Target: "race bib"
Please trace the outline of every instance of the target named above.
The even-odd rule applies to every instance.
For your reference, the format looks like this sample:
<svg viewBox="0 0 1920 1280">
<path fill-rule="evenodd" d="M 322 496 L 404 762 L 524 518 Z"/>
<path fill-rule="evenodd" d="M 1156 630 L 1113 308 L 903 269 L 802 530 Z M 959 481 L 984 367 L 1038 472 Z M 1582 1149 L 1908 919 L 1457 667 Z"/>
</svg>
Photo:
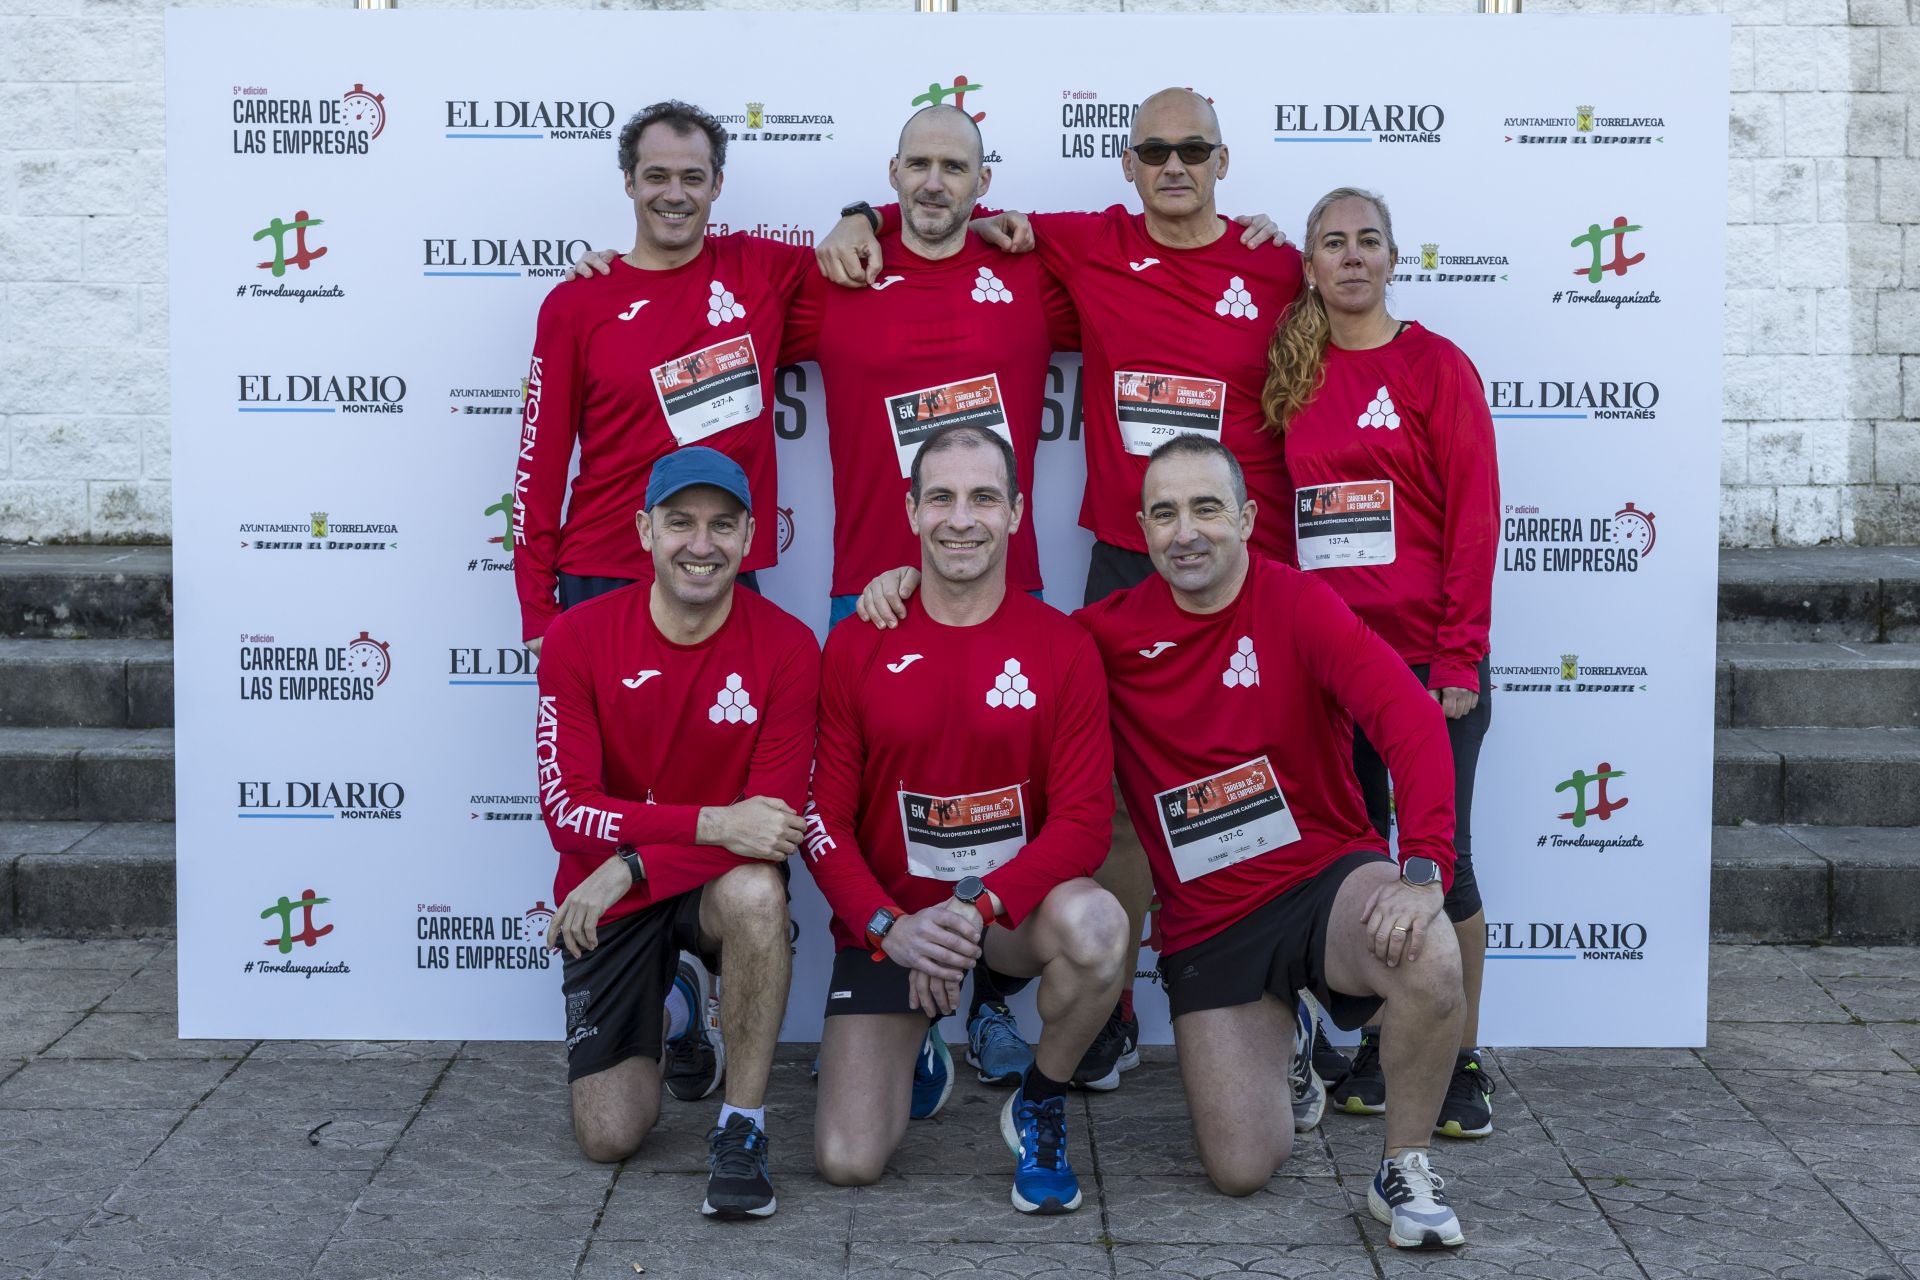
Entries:
<svg viewBox="0 0 1920 1280">
<path fill-rule="evenodd" d="M 759 417 L 763 405 L 761 384 L 752 337 L 743 333 L 654 367 L 650 372 L 670 430 L 678 445 L 685 446 Z"/>
<path fill-rule="evenodd" d="M 992 373 L 886 398 L 886 412 L 895 441 L 902 478 L 910 477 L 913 459 L 923 441 L 944 426 L 965 424 L 990 429 L 1012 444 L 1012 438 L 996 375 Z"/>
<path fill-rule="evenodd" d="M 1160 824 L 1180 880 L 1184 883 L 1299 840 L 1299 831 L 1266 756 L 1160 793 L 1154 797 Z"/>
<path fill-rule="evenodd" d="M 1114 388 L 1117 417 L 1125 449 L 1130 454 L 1145 455 L 1179 434 L 1197 434 L 1220 442 L 1226 398 L 1226 383 L 1217 380 L 1160 373 L 1116 371 Z"/>
<path fill-rule="evenodd" d="M 1008 787 L 961 796 L 937 797 L 900 790 L 898 794 L 909 872 L 916 876 L 944 881 L 958 881 L 970 875 L 982 876 L 1014 859 L 1027 842 L 1022 784 Z"/>
<path fill-rule="evenodd" d="M 1296 490 L 1295 524 L 1300 567 L 1304 570 L 1393 563 L 1395 556 L 1392 481 L 1372 480 L 1300 488 Z"/>
</svg>

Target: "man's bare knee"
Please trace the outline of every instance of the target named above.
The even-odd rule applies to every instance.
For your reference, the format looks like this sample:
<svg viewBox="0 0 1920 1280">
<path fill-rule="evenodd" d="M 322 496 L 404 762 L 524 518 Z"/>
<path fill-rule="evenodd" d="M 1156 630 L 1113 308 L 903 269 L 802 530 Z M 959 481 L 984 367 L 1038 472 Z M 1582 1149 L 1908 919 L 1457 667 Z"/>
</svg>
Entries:
<svg viewBox="0 0 1920 1280">
<path fill-rule="evenodd" d="M 816 1170 L 821 1179 L 835 1186 L 862 1186 L 877 1183 L 884 1172 L 886 1157 L 882 1154 L 854 1149 L 853 1145 L 822 1134 L 816 1139 L 815 1150 Z"/>
<path fill-rule="evenodd" d="M 596 1163 L 611 1164 L 630 1158 L 640 1150 L 651 1124 L 641 1124 L 631 1121 L 610 1123 L 583 1123 L 577 1116 L 574 1125 L 574 1136 L 583 1156 Z"/>
<path fill-rule="evenodd" d="M 1062 894 L 1056 910 L 1056 922 L 1063 940 L 1063 955 L 1077 968 L 1104 973 L 1124 969 L 1128 961 L 1128 917 L 1117 898 L 1110 892 L 1089 881 L 1077 883 L 1073 890 Z"/>
<path fill-rule="evenodd" d="M 776 925 L 783 934 L 789 917 L 785 885 L 773 864 L 755 864 L 736 867 L 714 881 L 708 889 L 723 926 L 731 932 L 743 929 L 752 930 L 757 926 L 770 928 Z"/>
<path fill-rule="evenodd" d="M 1264 1156 L 1240 1152 L 1210 1160 L 1203 1158 L 1203 1165 L 1212 1184 L 1223 1194 L 1233 1197 L 1242 1197 L 1255 1193 L 1266 1186 L 1274 1174 L 1287 1160 L 1291 1151 L 1291 1132 Z"/>
</svg>

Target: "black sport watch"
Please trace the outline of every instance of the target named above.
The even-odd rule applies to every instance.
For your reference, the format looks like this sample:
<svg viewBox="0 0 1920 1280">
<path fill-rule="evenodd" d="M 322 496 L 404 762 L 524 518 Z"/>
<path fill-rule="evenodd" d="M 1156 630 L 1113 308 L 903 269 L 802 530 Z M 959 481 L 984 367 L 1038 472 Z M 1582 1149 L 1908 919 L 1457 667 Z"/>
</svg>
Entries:
<svg viewBox="0 0 1920 1280">
<path fill-rule="evenodd" d="M 621 845 L 616 850 L 616 854 L 626 866 L 630 873 L 634 884 L 639 884 L 645 879 L 644 868 L 637 851 L 630 845 Z"/>
<path fill-rule="evenodd" d="M 867 201 L 858 201 L 841 208 L 840 217 L 854 216 L 858 215 L 867 219 L 873 232 L 877 234 L 880 228 L 881 222 L 880 216 Z"/>
<path fill-rule="evenodd" d="M 1440 868 L 1435 860 L 1422 856 L 1411 856 L 1402 859 L 1400 866 L 1400 877 L 1410 885 L 1417 887 L 1439 884 L 1441 879 Z"/>
</svg>

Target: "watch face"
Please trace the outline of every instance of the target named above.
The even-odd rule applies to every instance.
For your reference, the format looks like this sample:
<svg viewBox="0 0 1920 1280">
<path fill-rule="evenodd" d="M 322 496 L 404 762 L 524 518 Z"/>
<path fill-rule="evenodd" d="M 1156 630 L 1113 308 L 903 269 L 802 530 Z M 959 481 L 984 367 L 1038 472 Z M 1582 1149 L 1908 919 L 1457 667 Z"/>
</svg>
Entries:
<svg viewBox="0 0 1920 1280">
<path fill-rule="evenodd" d="M 883 909 L 875 912 L 867 926 L 867 932 L 877 938 L 885 937 L 895 922 L 894 917 L 888 912 Z"/>
<path fill-rule="evenodd" d="M 1416 886 L 1423 886 L 1435 883 L 1440 879 L 1438 865 L 1431 859 L 1416 856 L 1406 860 L 1402 867 L 1402 876 L 1409 883 Z"/>
<path fill-rule="evenodd" d="M 962 901 L 971 903 L 977 900 L 984 892 L 984 884 L 977 876 L 967 876 L 958 882 L 955 888 L 955 896 Z"/>
</svg>

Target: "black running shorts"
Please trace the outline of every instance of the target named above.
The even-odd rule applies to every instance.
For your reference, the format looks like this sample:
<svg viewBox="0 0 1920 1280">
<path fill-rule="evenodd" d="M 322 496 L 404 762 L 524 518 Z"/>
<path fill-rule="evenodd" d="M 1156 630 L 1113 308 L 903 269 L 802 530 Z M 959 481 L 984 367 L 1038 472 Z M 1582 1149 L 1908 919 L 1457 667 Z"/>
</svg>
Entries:
<svg viewBox="0 0 1920 1280">
<path fill-rule="evenodd" d="M 1378 996 L 1355 996 L 1333 991 L 1325 980 L 1325 954 L 1329 921 L 1339 887 L 1353 871 L 1372 862 L 1392 862 L 1384 853 L 1362 852 L 1344 855 L 1314 877 L 1295 886 L 1214 936 L 1161 958 L 1159 968 L 1173 1019 L 1188 1013 L 1253 1003 L 1269 992 L 1291 1009 L 1300 988 L 1312 991 L 1336 1025 L 1349 1030 L 1366 1024 L 1384 1002 Z"/>
<path fill-rule="evenodd" d="M 1472 861 L 1472 805 L 1478 757 L 1491 721 L 1490 661 L 1484 657 L 1477 668 L 1481 692 L 1476 707 L 1464 717 L 1446 720 L 1455 773 L 1455 869 L 1443 907 L 1450 921 L 1457 923 L 1468 920 L 1484 908 Z M 1383 840 L 1388 837 L 1391 808 L 1386 764 L 1356 724 L 1354 732 L 1354 765 L 1367 807 L 1369 819 Z M 1424 687 L 1429 674 L 1429 665 L 1415 665 L 1411 668 Z"/>
<path fill-rule="evenodd" d="M 875 961 L 871 952 L 860 948 L 843 948 L 836 952 L 824 1015 L 924 1013 L 910 1006 L 909 970 L 889 958 Z"/>
<path fill-rule="evenodd" d="M 599 928 L 599 945 L 576 960 L 562 952 L 569 1082 L 595 1074 L 635 1055 L 660 1060 L 665 1034 L 665 1003 L 683 950 L 697 954 L 712 973 L 720 970 L 719 955 L 701 945 L 699 919 L 703 889 L 695 889 Z"/>
<path fill-rule="evenodd" d="M 1149 555 L 1096 540 L 1092 545 L 1085 587 L 1083 604 L 1090 606 L 1119 591 L 1130 589 L 1153 576 L 1156 571 Z"/>
</svg>

